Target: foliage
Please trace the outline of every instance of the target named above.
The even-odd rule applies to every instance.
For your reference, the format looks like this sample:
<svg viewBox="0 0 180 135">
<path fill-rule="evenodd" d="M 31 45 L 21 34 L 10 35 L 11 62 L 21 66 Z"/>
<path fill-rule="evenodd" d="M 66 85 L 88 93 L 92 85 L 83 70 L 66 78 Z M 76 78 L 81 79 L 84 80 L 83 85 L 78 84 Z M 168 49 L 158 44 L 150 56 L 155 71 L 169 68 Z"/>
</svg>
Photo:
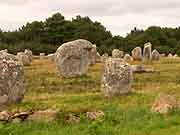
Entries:
<svg viewBox="0 0 180 135">
<path fill-rule="evenodd" d="M 136 27 L 125 37 L 117 36 L 113 36 L 110 31 L 107 31 L 105 27 L 100 23 L 96 21 L 94 22 L 88 17 L 77 16 L 71 20 L 66 20 L 64 16 L 60 13 L 56 13 L 51 16 L 44 21 L 35 21 L 27 24 L 23 26 L 18 30 L 10 32 L 4 32 L 0 29 L 0 49 L 6 48 L 11 51 L 9 52 L 16 53 L 26 48 L 33 50 L 33 53 L 37 54 L 41 52 L 49 53 L 54 52 L 57 48 L 59 46 L 65 42 L 71 41 L 79 38 L 86 39 L 97 45 L 98 50 L 101 54 L 106 52 L 111 53 L 112 49 L 117 48 L 130 53 L 131 50 L 137 46 L 142 46 L 147 42 L 152 42 L 154 48 L 155 48 L 162 53 L 170 53 L 176 54 L 174 53 L 180 54 L 180 28 L 163 28 L 155 26 L 151 26 L 145 30 L 140 30 Z"/>
</svg>

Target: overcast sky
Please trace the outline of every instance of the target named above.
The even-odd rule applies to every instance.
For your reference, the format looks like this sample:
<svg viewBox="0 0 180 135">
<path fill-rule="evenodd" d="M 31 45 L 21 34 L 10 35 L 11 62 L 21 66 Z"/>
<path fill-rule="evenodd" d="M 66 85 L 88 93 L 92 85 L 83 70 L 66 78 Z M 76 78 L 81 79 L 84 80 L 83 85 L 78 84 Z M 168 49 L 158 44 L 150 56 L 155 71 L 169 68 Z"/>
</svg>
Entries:
<svg viewBox="0 0 180 135">
<path fill-rule="evenodd" d="M 148 27 L 153 25 L 157 26 L 170 27 L 176 27 L 180 26 L 180 0 L 89 0 L 91 1 L 85 0 L 0 0 L 0 27 L 4 30 L 12 30 L 16 29 L 24 24 L 37 20 L 45 20 L 45 18 L 50 17 L 53 13 L 60 12 L 67 18 L 65 19 L 70 19 L 78 15 L 85 16 L 89 16 L 93 20 L 99 21 L 109 30 L 115 35 L 125 35 L 132 29 L 135 27 L 144 29 Z"/>
</svg>

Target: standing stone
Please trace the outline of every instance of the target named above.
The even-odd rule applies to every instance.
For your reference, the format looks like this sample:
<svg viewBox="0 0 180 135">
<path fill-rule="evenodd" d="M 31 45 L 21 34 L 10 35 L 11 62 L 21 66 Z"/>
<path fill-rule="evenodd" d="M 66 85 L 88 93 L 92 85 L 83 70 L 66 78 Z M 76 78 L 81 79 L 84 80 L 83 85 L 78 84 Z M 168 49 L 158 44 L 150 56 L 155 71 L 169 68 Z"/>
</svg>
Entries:
<svg viewBox="0 0 180 135">
<path fill-rule="evenodd" d="M 4 52 L 8 53 L 8 49 L 3 49 L 5 50 L 0 50 L 0 52 Z"/>
<path fill-rule="evenodd" d="M 131 66 L 125 62 L 124 61 L 123 59 L 119 58 L 108 58 L 105 63 L 104 68 L 104 72 L 103 74 L 101 88 L 104 95 L 108 97 L 119 96 L 119 95 L 129 93 L 131 91 L 131 87 L 133 78 L 133 74 Z"/>
<path fill-rule="evenodd" d="M 86 40 L 80 39 L 78 40 L 77 40 L 65 43 L 58 48 L 55 55 L 55 63 L 56 61 L 57 68 L 63 76 L 67 77 L 70 76 L 75 76 L 84 74 L 87 72 L 89 64 L 91 63 L 92 53 L 93 46 L 91 42 L 90 42 Z"/>
<path fill-rule="evenodd" d="M 160 53 L 155 49 L 154 51 L 153 49 L 152 56 L 152 60 L 157 61 L 161 60 L 160 59 Z"/>
<path fill-rule="evenodd" d="M 99 52 L 97 52 L 96 57 L 96 63 L 101 63 L 101 54 L 100 56 Z"/>
<path fill-rule="evenodd" d="M 87 112 L 86 115 L 87 119 L 91 120 L 95 120 L 103 118 L 105 114 L 103 113 L 105 112 L 99 111 L 94 111 L 92 112 Z"/>
<path fill-rule="evenodd" d="M 15 55 L 7 53 L 3 51 L 1 52 L 0 50 L 0 59 L 2 57 L 4 59 L 8 60 L 12 60 L 17 61 L 17 57 Z"/>
<path fill-rule="evenodd" d="M 92 65 L 96 64 L 97 50 L 96 45 L 93 45 L 93 48 L 91 50 L 91 54 L 90 57 L 91 55 L 90 61 L 91 59 L 90 65 Z"/>
<path fill-rule="evenodd" d="M 109 56 L 108 53 L 104 53 L 101 57 L 101 62 L 103 62 L 104 63 Z"/>
<path fill-rule="evenodd" d="M 141 61 L 143 57 L 142 56 L 142 51 L 141 47 L 137 47 L 135 48 L 134 48 L 132 52 L 132 56 L 134 60 L 140 60 Z"/>
<path fill-rule="evenodd" d="M 101 56 L 105 57 L 109 57 L 108 53 L 105 53 Z"/>
<path fill-rule="evenodd" d="M 170 52 L 168 55 L 169 58 L 172 58 L 173 56 Z"/>
<path fill-rule="evenodd" d="M 159 55 L 161 56 L 160 57 L 162 58 L 166 56 L 166 54 L 164 53 Z"/>
<path fill-rule="evenodd" d="M 176 54 L 172 57 L 177 58 L 179 56 Z"/>
<path fill-rule="evenodd" d="M 11 118 L 11 114 L 7 111 L 1 111 L 0 114 L 0 121 L 9 121 Z"/>
<path fill-rule="evenodd" d="M 23 65 L 20 63 L 19 62 L 15 56 L 7 53 L 0 53 L 0 101 L 4 100 L 4 104 L 13 103 L 19 103 L 23 98 L 25 91 L 25 87 L 24 70 Z"/>
<path fill-rule="evenodd" d="M 152 57 L 151 52 L 152 48 L 151 50 L 152 46 L 153 45 L 149 42 L 144 45 L 143 56 L 143 61 L 151 61 Z"/>
<path fill-rule="evenodd" d="M 31 60 L 30 60 L 29 56 L 22 52 L 18 52 L 20 53 L 17 53 L 17 58 L 19 62 L 20 62 L 25 66 L 29 66 L 31 64 Z"/>
<path fill-rule="evenodd" d="M 125 54 L 124 59 L 124 61 L 128 63 L 132 63 L 133 62 L 133 58 L 128 54 Z"/>
<path fill-rule="evenodd" d="M 124 52 L 119 50 L 119 49 L 113 49 L 112 54 L 112 58 L 123 58 L 124 53 L 122 53 Z"/>
<path fill-rule="evenodd" d="M 40 57 L 41 61 L 43 59 L 45 59 L 45 53 L 40 53 Z"/>
<path fill-rule="evenodd" d="M 28 49 L 25 49 L 24 54 L 25 52 L 25 56 L 26 55 L 29 57 L 30 61 L 31 62 L 32 62 L 33 56 L 32 51 Z"/>
<path fill-rule="evenodd" d="M 54 62 L 55 58 L 55 54 L 48 54 L 47 57 L 47 59 L 51 61 L 52 62 Z"/>
</svg>

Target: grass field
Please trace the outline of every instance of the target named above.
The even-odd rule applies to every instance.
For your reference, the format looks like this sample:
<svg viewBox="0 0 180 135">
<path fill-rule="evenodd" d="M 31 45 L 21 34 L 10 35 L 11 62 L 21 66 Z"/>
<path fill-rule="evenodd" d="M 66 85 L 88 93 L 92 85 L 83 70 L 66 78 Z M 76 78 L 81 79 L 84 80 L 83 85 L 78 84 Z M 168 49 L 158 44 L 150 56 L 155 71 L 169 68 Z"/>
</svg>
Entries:
<svg viewBox="0 0 180 135">
<path fill-rule="evenodd" d="M 159 62 L 153 63 L 146 66 L 153 66 L 157 72 L 151 73 L 134 74 L 133 91 L 131 94 L 111 99 L 107 99 L 102 96 L 100 90 L 100 83 L 102 71 L 102 64 L 97 64 L 89 68 L 89 74 L 74 78 L 64 78 L 58 74 L 54 65 L 49 60 L 34 60 L 31 66 L 25 68 L 25 73 L 27 84 L 27 92 L 23 102 L 18 105 L 9 107 L 8 110 L 39 110 L 51 108 L 52 109 L 56 109 L 60 111 L 59 119 L 53 122 L 34 122 L 12 123 L 0 123 L 0 135 L 171 135 L 169 134 L 180 135 L 180 111 L 173 112 L 167 115 L 155 114 L 151 112 L 151 106 L 156 97 L 160 93 L 165 93 L 175 95 L 178 99 L 180 96 L 180 60 L 164 59 Z M 85 112 L 90 111 L 94 111 L 97 110 L 101 110 L 105 113 L 105 117 L 102 119 L 94 121 L 90 121 L 85 118 Z M 64 122 L 64 116 L 69 113 L 72 113 L 80 116 L 81 120 L 79 124 L 68 124 Z"/>
</svg>

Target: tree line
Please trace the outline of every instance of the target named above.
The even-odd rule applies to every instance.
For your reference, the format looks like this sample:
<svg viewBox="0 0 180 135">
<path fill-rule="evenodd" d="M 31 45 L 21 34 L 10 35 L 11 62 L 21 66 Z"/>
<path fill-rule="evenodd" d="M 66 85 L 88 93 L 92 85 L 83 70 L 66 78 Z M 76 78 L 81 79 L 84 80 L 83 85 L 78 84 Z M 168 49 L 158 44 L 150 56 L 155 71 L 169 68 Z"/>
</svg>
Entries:
<svg viewBox="0 0 180 135">
<path fill-rule="evenodd" d="M 64 16 L 60 13 L 56 13 L 51 16 L 44 21 L 35 21 L 31 23 L 28 23 L 15 31 L 4 31 L 0 30 L 0 49 L 8 49 L 12 53 L 16 54 L 17 52 L 22 51 L 27 48 L 31 49 L 35 55 L 41 52 L 50 53 L 55 52 L 58 47 L 65 42 L 75 40 L 80 38 L 88 40 L 97 45 L 98 50 L 101 54 L 105 52 L 111 53 L 112 49 L 117 48 L 124 51 L 128 53 L 137 46 L 143 47 L 144 43 L 148 42 L 152 43 L 154 48 L 156 48 L 159 52 L 168 54 L 169 52 L 174 53 L 180 54 L 180 28 L 163 28 L 155 26 L 152 26 L 145 30 L 142 30 L 135 28 L 129 33 L 128 33 L 126 37 L 118 36 L 113 36 L 111 32 L 107 30 L 101 23 L 96 21 L 94 22 L 88 17 L 77 16 L 71 20 L 66 20 Z"/>
</svg>

